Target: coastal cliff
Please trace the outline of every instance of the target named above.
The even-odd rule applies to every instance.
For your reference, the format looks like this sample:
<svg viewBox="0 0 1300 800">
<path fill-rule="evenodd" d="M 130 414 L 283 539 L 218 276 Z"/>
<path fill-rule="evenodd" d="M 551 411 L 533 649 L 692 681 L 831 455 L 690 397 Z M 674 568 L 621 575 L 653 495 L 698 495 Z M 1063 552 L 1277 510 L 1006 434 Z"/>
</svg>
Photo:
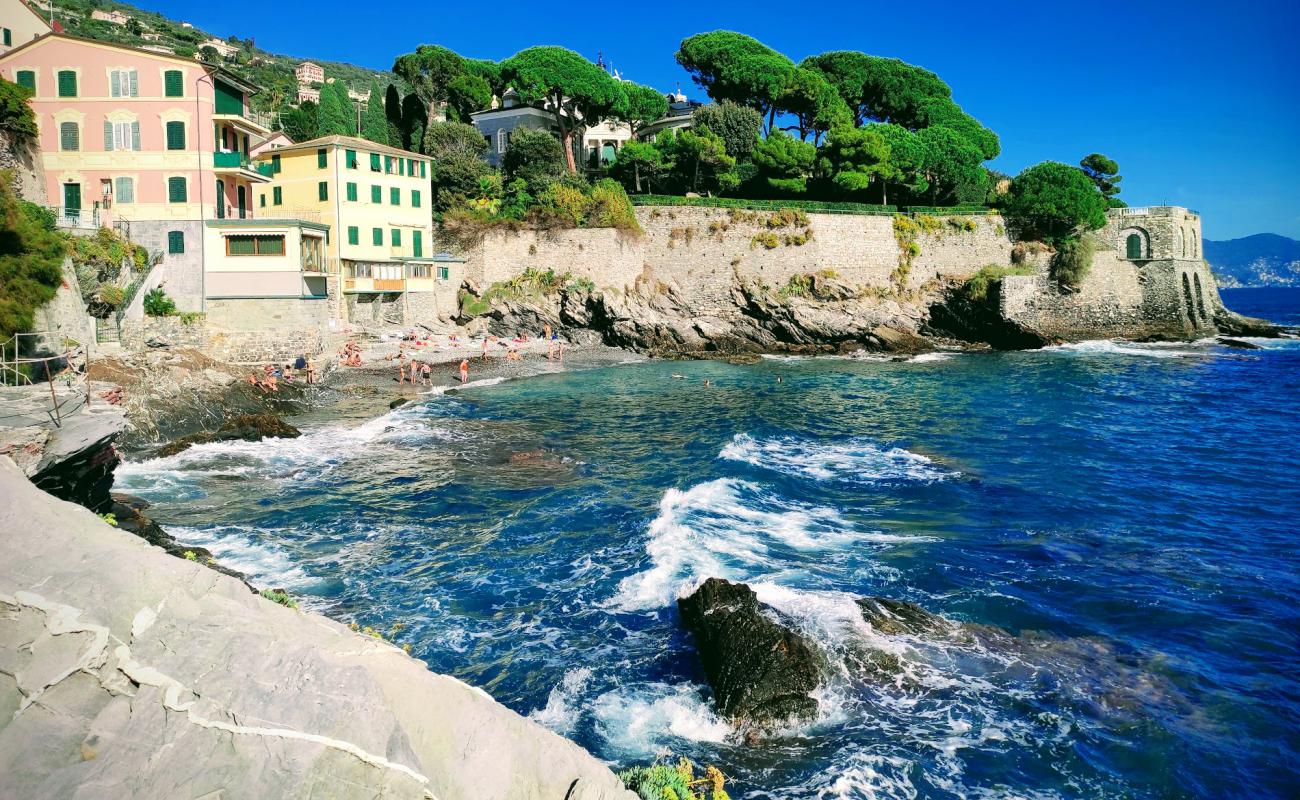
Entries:
<svg viewBox="0 0 1300 800">
<path fill-rule="evenodd" d="M 577 746 L 504 708 L 478 689 L 437 674 L 395 647 L 323 618 L 284 607 L 249 592 L 245 584 L 196 563 L 174 558 L 108 525 L 83 508 L 58 500 L 36 489 L 8 459 L 0 459 L 0 489 L 7 501 L 0 513 L 0 663 L 0 794 L 7 797 L 206 796 L 213 792 L 245 797 L 570 798 L 631 798 L 614 774 Z"/>
</svg>

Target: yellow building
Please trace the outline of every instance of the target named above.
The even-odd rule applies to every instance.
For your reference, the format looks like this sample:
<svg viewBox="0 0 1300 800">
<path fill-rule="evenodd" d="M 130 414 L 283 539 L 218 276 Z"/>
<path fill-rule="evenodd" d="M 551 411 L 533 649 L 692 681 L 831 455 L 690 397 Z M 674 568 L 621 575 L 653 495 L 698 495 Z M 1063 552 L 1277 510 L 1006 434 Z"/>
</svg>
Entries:
<svg viewBox="0 0 1300 800">
<path fill-rule="evenodd" d="M 411 300 L 407 293 L 437 292 L 451 279 L 447 266 L 434 256 L 430 184 L 431 161 L 428 157 L 353 137 L 328 136 L 262 153 L 257 160 L 261 172 L 272 175 L 269 184 L 258 187 L 257 212 L 260 217 L 295 218 L 327 226 L 330 233 L 324 257 L 324 270 L 339 277 L 343 307 L 339 314 L 347 319 L 404 320 Z"/>
</svg>

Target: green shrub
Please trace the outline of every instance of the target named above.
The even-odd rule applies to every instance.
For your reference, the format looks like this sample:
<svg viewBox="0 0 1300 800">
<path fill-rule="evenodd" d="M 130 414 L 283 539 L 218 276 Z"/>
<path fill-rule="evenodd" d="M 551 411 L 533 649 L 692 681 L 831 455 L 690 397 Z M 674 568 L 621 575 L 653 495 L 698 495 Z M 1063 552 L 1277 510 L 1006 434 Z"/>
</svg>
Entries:
<svg viewBox="0 0 1300 800">
<path fill-rule="evenodd" d="M 0 77 L 0 129 L 18 143 L 24 144 L 35 139 L 38 133 L 34 114 L 28 101 L 31 96 L 31 91 Z"/>
<path fill-rule="evenodd" d="M 725 789 L 725 778 L 716 767 L 710 766 L 705 769 L 704 776 L 698 779 L 694 776 L 694 765 L 687 759 L 681 758 L 675 766 L 666 764 L 655 764 L 648 767 L 632 767 L 618 773 L 619 778 L 627 789 L 635 793 L 642 800 L 730 800 Z"/>
<path fill-rule="evenodd" d="M 867 204 L 847 202 L 830 202 L 799 200 L 755 200 L 719 197 L 692 197 L 661 195 L 635 195 L 630 198 L 634 206 L 659 206 L 704 207 L 774 211 L 785 209 L 799 209 L 806 212 L 859 214 L 866 215 L 891 215 L 898 212 L 897 206 Z"/>
<path fill-rule="evenodd" d="M 202 312 L 183 312 L 178 315 L 178 318 L 181 324 L 187 326 L 191 326 L 203 320 L 206 315 Z"/>
<path fill-rule="evenodd" d="M 120 307 L 125 297 L 125 290 L 115 285 L 105 285 L 100 287 L 97 294 L 99 301 L 109 308 L 114 309 Z"/>
<path fill-rule="evenodd" d="M 4 235 L 0 236 L 0 341 L 8 340 L 14 333 L 29 331 L 34 323 L 34 311 L 53 299 L 62 283 L 62 267 L 65 246 L 62 237 L 55 231 L 47 214 L 32 204 L 20 202 L 13 188 L 13 172 L 0 169 L 0 228 Z"/>
<path fill-rule="evenodd" d="M 769 250 L 777 248 L 781 242 L 780 238 L 774 233 L 767 231 L 755 235 L 751 240 L 751 249 L 760 245 Z"/>
<path fill-rule="evenodd" d="M 1090 270 L 1095 252 L 1095 243 L 1091 236 L 1065 238 L 1057 243 L 1057 248 L 1050 265 L 1050 273 L 1053 280 L 1063 288 L 1077 288 L 1086 277 Z"/>
<path fill-rule="evenodd" d="M 293 609 L 298 608 L 298 603 L 287 593 L 279 590 L 269 589 L 263 589 L 259 594 L 264 598 L 281 605 Z"/>
<path fill-rule="evenodd" d="M 170 316 L 176 314 L 176 307 L 174 301 L 167 295 L 162 287 L 158 286 L 148 292 L 143 299 L 143 309 L 146 315 L 153 317 Z"/>
<path fill-rule="evenodd" d="M 990 290 L 996 285 L 1000 285 L 1002 278 L 1009 275 L 1031 275 L 1035 273 L 1033 266 L 1021 265 L 1004 266 L 991 264 L 984 267 L 968 279 L 962 286 L 960 291 L 971 301 L 982 302 L 988 298 Z"/>
</svg>

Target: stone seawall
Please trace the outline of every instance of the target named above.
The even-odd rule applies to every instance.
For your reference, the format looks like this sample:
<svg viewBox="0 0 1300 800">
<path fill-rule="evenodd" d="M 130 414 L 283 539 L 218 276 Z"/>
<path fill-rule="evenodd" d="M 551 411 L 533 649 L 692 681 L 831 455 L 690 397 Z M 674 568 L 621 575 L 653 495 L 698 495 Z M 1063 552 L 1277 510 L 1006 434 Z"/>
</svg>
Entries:
<svg viewBox="0 0 1300 800">
<path fill-rule="evenodd" d="M 120 329 L 122 347 L 130 352 L 154 348 L 195 348 L 220 361 L 249 364 L 288 363 L 300 356 L 319 353 L 325 349 L 326 327 L 312 323 L 297 327 L 281 327 L 283 321 L 270 325 L 264 325 L 268 311 L 259 311 L 255 305 L 244 306 L 243 330 L 229 330 L 215 325 L 204 316 L 186 323 L 179 317 L 147 317 L 142 320 L 123 320 Z M 309 303 L 324 309 L 325 300 L 287 301 Z M 221 313 L 229 317 L 229 309 Z M 261 301 L 242 301 L 252 303 Z"/>
<path fill-rule="evenodd" d="M 129 533 L 110 527 L 87 510 L 38 491 L 8 459 L 0 457 L 0 531 L 0 750 L 0 797 L 382 797 L 448 800 L 635 800 L 610 770 L 576 745 L 499 705 L 480 689 L 436 673 L 390 644 L 351 631 L 340 623 L 273 603 L 249 591 L 245 584 L 195 563 L 172 557 Z"/>
</svg>

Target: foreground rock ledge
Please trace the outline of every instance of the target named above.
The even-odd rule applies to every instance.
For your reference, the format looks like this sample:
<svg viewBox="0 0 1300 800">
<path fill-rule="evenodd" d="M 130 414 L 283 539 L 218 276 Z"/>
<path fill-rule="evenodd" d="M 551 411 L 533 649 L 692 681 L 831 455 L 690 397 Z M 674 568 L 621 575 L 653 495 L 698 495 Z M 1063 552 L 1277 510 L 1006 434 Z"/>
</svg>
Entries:
<svg viewBox="0 0 1300 800">
<path fill-rule="evenodd" d="M 399 650 L 318 616 L 282 607 L 249 592 L 241 582 L 151 547 L 129 533 L 113 529 L 84 508 L 55 499 L 35 488 L 10 460 L 0 457 L 0 719 L 0 798 L 372 797 L 457 799 L 500 798 L 634 799 L 607 768 L 576 745 L 528 721 L 461 681 L 432 672 Z"/>
</svg>

